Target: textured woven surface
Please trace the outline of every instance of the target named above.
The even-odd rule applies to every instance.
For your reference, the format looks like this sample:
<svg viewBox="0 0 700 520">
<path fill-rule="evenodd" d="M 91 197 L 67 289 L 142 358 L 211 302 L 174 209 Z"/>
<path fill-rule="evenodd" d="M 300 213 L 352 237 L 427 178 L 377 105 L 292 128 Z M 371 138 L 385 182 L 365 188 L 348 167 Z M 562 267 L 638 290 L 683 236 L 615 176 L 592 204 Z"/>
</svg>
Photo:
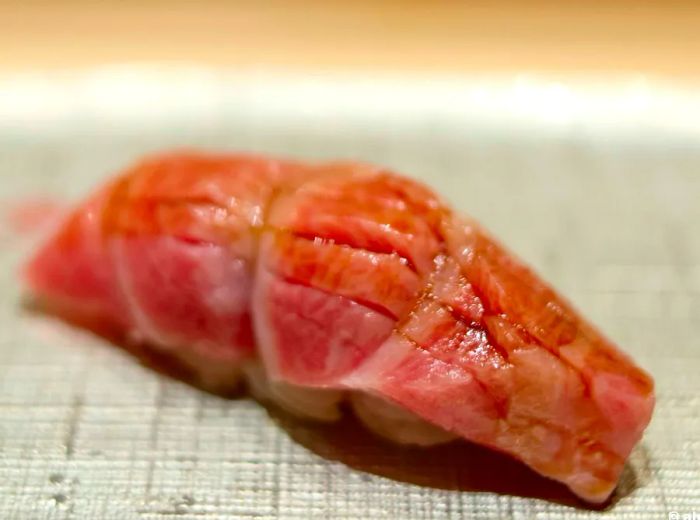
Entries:
<svg viewBox="0 0 700 520">
<path fill-rule="evenodd" d="M 682 109 L 667 126 L 650 108 L 633 120 L 625 113 L 596 117 L 565 109 L 568 103 L 613 103 L 616 94 L 589 96 L 583 88 L 557 98 L 547 83 L 531 83 L 528 92 L 504 80 L 492 87 L 505 99 L 524 105 L 516 124 L 478 96 L 485 84 L 453 83 L 435 95 L 453 94 L 440 105 L 424 91 L 382 102 L 391 86 L 353 88 L 330 80 L 310 93 L 289 79 L 255 90 L 228 78 L 186 78 L 176 83 L 152 79 L 129 90 L 121 77 L 119 89 L 103 78 L 0 84 L 0 159 L 0 200 L 46 194 L 72 200 L 144 152 L 174 145 L 265 151 L 310 158 L 350 157 L 383 163 L 427 181 L 459 207 L 475 216 L 543 274 L 656 377 L 659 401 L 651 426 L 632 456 L 614 503 L 600 512 L 582 508 L 559 486 L 550 484 L 504 458 L 465 445 L 406 451 L 377 441 L 348 419 L 337 427 L 318 427 L 293 421 L 248 399 L 227 400 L 211 396 L 139 365 L 126 353 L 89 334 L 24 310 L 14 270 L 36 241 L 34 236 L 18 236 L 6 225 L 0 231 L 0 519 L 186 520 L 224 518 L 346 519 L 571 518 L 667 518 L 668 512 L 700 511 L 700 138 L 682 124 Z M 650 105 L 670 94 L 646 89 Z M 129 98 L 128 106 L 115 106 L 115 95 Z M 557 102 L 560 112 L 543 116 Z"/>
</svg>

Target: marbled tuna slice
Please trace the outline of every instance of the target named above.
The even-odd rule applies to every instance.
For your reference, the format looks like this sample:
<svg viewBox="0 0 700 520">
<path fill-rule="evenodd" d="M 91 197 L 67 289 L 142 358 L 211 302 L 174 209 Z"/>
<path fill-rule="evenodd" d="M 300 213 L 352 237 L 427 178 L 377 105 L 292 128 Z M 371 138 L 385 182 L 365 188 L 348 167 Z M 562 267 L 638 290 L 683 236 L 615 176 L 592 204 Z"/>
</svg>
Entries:
<svg viewBox="0 0 700 520">
<path fill-rule="evenodd" d="M 261 226 L 266 203 L 282 175 L 293 178 L 297 169 L 293 165 L 251 156 L 211 155 L 183 152 L 146 159 L 123 173 L 72 213 L 62 227 L 37 253 L 25 267 L 25 278 L 35 296 L 61 313 L 121 330 L 129 337 L 174 355 L 191 368 L 202 385 L 213 390 L 224 391 L 236 386 L 241 362 L 256 356 L 249 303 L 256 249 L 256 231 Z"/>
<path fill-rule="evenodd" d="M 262 259 L 274 258 L 274 263 L 259 261 L 253 301 L 260 351 L 271 376 L 290 384 L 347 390 L 380 398 L 444 430 L 514 456 L 539 472 L 564 483 L 587 501 L 603 502 L 614 489 L 626 459 L 650 419 L 654 401 L 652 379 L 576 313 L 566 301 L 473 222 L 461 220 L 426 189 L 412 181 L 382 171 L 344 180 L 316 178 L 308 188 L 296 191 L 270 212 L 270 230 L 263 235 L 259 254 Z M 400 420 L 378 426 L 364 404 L 358 410 L 360 417 L 374 421 L 374 429 L 397 439 L 423 443 L 411 435 L 391 433 L 391 425 L 401 429 L 407 422 Z M 304 236 L 296 246 L 276 238 L 281 229 L 289 237 Z M 286 288 L 292 270 L 301 268 L 306 275 L 292 277 L 299 288 Z M 342 305 L 349 320 L 332 317 Z M 400 264 L 415 276 L 397 276 Z M 304 251 L 308 243 L 315 247 L 315 255 Z M 329 225 L 335 219 L 345 225 Z"/>
<path fill-rule="evenodd" d="M 589 324 L 557 293 L 473 222 L 457 217 L 434 193 L 418 183 L 371 166 L 349 163 L 310 165 L 246 156 L 175 153 L 148 159 L 124 173 L 80 206 L 25 268 L 27 284 L 37 297 L 65 313 L 103 322 L 181 359 L 195 370 L 204 386 L 220 390 L 233 386 L 243 370 L 255 395 L 273 400 L 299 414 L 327 421 L 339 418 L 341 400 L 349 399 L 357 414 L 371 429 L 398 442 L 424 444 L 443 442 L 457 436 L 509 454 L 540 473 L 564 483 L 584 499 L 599 503 L 608 497 L 616 485 L 624 463 L 650 419 L 654 401 L 652 379 Z"/>
</svg>

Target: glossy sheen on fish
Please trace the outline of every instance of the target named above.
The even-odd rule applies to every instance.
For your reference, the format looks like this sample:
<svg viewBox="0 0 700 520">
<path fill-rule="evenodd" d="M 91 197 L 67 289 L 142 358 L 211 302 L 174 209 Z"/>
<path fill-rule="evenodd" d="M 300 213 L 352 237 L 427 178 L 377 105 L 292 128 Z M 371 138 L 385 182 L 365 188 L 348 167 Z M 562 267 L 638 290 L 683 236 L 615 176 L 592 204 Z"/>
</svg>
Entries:
<svg viewBox="0 0 700 520">
<path fill-rule="evenodd" d="M 563 482 L 586 501 L 601 502 L 612 493 L 627 457 L 650 420 L 654 402 L 652 379 L 581 317 L 568 303 L 472 220 L 453 213 L 428 187 L 383 169 L 356 163 L 305 164 L 250 156 L 180 152 L 149 158 L 114 179 L 77 209 L 25 268 L 29 287 L 40 299 L 65 313 L 110 324 L 142 342 L 169 352 L 194 368 L 206 386 L 224 388 L 236 382 L 240 371 L 266 375 L 266 384 L 256 383 L 259 393 L 289 400 L 297 395 L 296 407 L 322 410 L 308 414 L 332 421 L 339 400 L 351 397 L 359 416 L 378 432 L 420 420 L 419 431 L 444 440 L 455 435 L 512 455 L 543 475 Z M 408 430 L 389 435 L 399 440 L 416 438 Z"/>
</svg>

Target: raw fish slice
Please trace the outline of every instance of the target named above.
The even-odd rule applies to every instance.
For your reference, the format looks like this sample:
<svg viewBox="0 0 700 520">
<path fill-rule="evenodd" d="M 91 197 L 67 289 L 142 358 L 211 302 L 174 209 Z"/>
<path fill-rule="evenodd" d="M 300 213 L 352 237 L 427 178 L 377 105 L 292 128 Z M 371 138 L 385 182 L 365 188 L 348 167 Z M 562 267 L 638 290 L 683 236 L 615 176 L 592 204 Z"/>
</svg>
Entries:
<svg viewBox="0 0 700 520">
<path fill-rule="evenodd" d="M 72 214 L 57 235 L 42 247 L 25 269 L 26 280 L 36 297 L 60 312 L 119 328 L 131 339 L 172 353 L 193 370 L 201 385 L 216 391 L 227 391 L 237 386 L 241 362 L 255 355 L 249 302 L 256 248 L 255 230 L 262 225 L 263 213 L 282 172 L 281 162 L 254 157 L 179 153 L 147 159 L 126 172 L 99 192 Z M 290 164 L 287 168 L 290 180 L 296 169 Z"/>
<path fill-rule="evenodd" d="M 297 414 L 325 421 L 339 418 L 341 401 L 349 400 L 358 417 L 376 432 L 398 442 L 429 444 L 461 437 L 512 455 L 542 474 L 563 482 L 586 501 L 603 502 L 614 489 L 625 461 L 649 421 L 654 403 L 652 379 L 584 320 L 562 298 L 475 223 L 457 216 L 434 194 L 421 184 L 371 166 L 349 163 L 310 165 L 245 156 L 178 153 L 148 159 L 116 179 L 79 207 L 26 267 L 27 283 L 38 298 L 67 313 L 108 323 L 132 337 L 170 353 L 194 369 L 202 386 L 221 391 L 236 385 L 242 372 L 256 397 L 272 400 Z"/>
<path fill-rule="evenodd" d="M 261 238 L 259 262 L 253 304 L 261 354 L 271 377 L 292 384 L 362 392 L 388 401 L 453 434 L 513 455 L 542 474 L 563 482 L 587 501 L 603 502 L 615 487 L 625 461 L 649 421 L 654 401 L 652 380 L 588 324 L 556 293 L 474 223 L 457 218 L 424 187 L 382 171 L 368 177 L 349 179 L 347 191 L 338 180 L 316 179 L 312 189 L 297 190 L 282 206 L 270 208 L 270 228 Z M 337 231 L 328 225 L 329 217 L 357 202 L 361 232 L 353 234 L 350 219 Z M 399 276 L 399 265 L 421 279 L 419 285 L 408 275 Z M 287 275 L 303 264 L 303 277 Z M 401 225 L 416 219 L 423 224 Z M 371 240 L 366 239 L 367 229 L 373 229 Z M 400 299 L 396 284 L 404 285 Z"/>
<path fill-rule="evenodd" d="M 25 282 L 31 291 L 42 303 L 66 316 L 91 325 L 121 329 L 129 327 L 126 305 L 115 283 L 115 274 L 110 254 L 104 246 L 101 225 L 101 215 L 113 186 L 112 182 L 89 198 L 65 219 L 58 230 L 24 267 L 23 272 Z"/>
</svg>

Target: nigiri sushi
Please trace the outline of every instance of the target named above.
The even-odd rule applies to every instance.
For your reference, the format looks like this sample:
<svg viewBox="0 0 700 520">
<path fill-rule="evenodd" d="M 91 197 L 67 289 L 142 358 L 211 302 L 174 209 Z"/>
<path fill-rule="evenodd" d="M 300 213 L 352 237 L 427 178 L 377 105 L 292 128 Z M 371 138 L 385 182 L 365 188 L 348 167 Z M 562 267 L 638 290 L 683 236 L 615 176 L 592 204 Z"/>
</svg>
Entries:
<svg viewBox="0 0 700 520">
<path fill-rule="evenodd" d="M 343 402 L 373 431 L 396 442 L 428 445 L 461 438 L 508 454 L 541 474 L 565 484 L 579 497 L 594 503 L 605 501 L 615 488 L 626 460 L 651 418 L 654 400 L 653 379 L 585 320 L 567 302 L 473 220 L 456 213 L 425 185 L 384 169 L 360 163 L 311 164 L 253 156 L 186 152 L 173 152 L 147 158 L 117 176 L 76 208 L 24 267 L 24 279 L 33 297 L 64 315 L 108 325 L 133 341 L 176 358 L 193 372 L 201 386 L 221 392 L 245 382 L 254 396 L 275 402 L 298 415 L 330 422 L 340 418 Z"/>
</svg>

